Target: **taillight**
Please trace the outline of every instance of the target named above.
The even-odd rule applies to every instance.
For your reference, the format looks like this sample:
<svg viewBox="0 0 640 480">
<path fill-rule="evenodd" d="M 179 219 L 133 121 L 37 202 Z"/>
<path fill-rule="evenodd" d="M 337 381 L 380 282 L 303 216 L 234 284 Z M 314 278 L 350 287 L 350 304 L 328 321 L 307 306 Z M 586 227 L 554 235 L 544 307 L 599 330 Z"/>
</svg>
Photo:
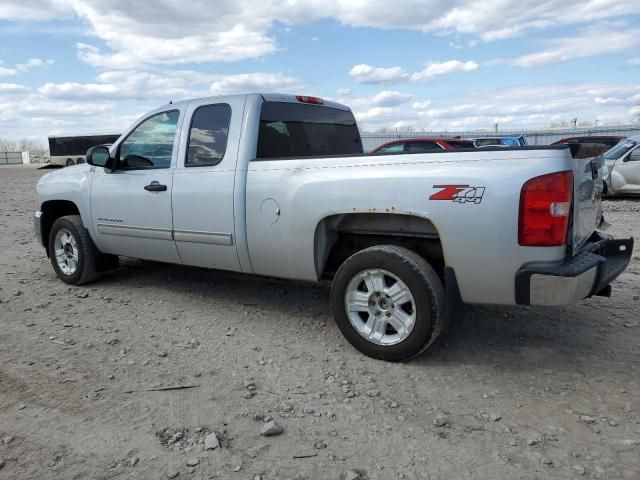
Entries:
<svg viewBox="0 0 640 480">
<path fill-rule="evenodd" d="M 296 98 L 299 102 L 304 103 L 314 104 L 321 105 L 324 103 L 323 99 L 321 98 L 309 96 L 296 96 Z"/>
<path fill-rule="evenodd" d="M 573 173 L 569 171 L 564 171 L 533 178 L 525 183 L 521 191 L 519 217 L 519 230 L 518 241 L 521 246 L 561 246 L 566 244 L 573 196 Z"/>
</svg>

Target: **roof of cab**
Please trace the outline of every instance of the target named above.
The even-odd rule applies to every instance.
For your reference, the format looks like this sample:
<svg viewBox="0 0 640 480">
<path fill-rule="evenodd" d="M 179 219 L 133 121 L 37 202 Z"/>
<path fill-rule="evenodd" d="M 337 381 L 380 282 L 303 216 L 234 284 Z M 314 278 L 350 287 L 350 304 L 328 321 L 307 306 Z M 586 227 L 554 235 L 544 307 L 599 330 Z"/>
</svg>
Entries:
<svg viewBox="0 0 640 480">
<path fill-rule="evenodd" d="M 352 111 L 348 106 L 339 103 L 324 99 L 322 99 L 322 104 L 315 104 L 302 102 L 297 98 L 301 95 L 274 93 L 261 93 L 253 92 L 245 94 L 224 95 L 205 97 L 201 97 L 174 102 L 164 105 L 159 108 L 164 108 L 170 105 L 174 105 L 178 106 L 196 100 L 200 101 L 205 100 L 210 100 L 218 102 L 231 98 L 235 98 L 246 97 L 254 95 L 262 97 L 263 101 L 273 102 L 300 103 L 322 107 L 334 108 L 346 111 Z"/>
</svg>

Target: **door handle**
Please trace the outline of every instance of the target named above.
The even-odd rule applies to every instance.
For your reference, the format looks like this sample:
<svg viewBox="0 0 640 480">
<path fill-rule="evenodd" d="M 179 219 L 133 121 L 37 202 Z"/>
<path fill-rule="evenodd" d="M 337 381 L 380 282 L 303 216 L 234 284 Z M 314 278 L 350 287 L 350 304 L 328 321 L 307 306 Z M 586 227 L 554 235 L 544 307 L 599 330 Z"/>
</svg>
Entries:
<svg viewBox="0 0 640 480">
<path fill-rule="evenodd" d="M 150 184 L 145 186 L 144 189 L 148 191 L 156 192 L 165 191 L 167 190 L 167 186 L 159 183 L 158 181 L 152 181 Z"/>
</svg>

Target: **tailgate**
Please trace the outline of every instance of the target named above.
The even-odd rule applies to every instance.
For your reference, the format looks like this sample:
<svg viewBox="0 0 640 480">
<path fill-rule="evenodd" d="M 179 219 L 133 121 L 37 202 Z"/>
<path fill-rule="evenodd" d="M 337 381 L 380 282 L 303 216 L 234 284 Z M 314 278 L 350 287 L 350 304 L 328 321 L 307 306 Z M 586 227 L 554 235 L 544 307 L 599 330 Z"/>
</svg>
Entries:
<svg viewBox="0 0 640 480">
<path fill-rule="evenodd" d="M 602 176 L 603 172 L 603 157 L 599 151 L 587 148 L 572 148 L 574 168 L 574 204 L 572 238 L 572 246 L 573 254 L 578 252 L 599 226 L 601 219 L 601 201 L 603 186 Z"/>
</svg>

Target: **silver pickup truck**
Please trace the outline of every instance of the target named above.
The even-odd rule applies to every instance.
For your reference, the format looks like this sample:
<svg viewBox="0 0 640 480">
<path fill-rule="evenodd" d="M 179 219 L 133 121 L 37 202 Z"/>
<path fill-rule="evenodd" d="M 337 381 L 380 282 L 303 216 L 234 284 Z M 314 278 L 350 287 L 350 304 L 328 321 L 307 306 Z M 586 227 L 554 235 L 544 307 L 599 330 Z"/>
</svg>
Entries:
<svg viewBox="0 0 640 480">
<path fill-rule="evenodd" d="M 61 281 L 76 285 L 94 281 L 100 272 L 115 267 L 119 256 L 309 281 L 332 279 L 331 302 L 337 324 L 350 343 L 366 355 L 391 361 L 411 359 L 431 346 L 462 304 L 563 305 L 594 295 L 609 295 L 611 282 L 628 266 L 634 240 L 616 240 L 596 232 L 601 220 L 602 158 L 574 159 L 568 147 L 464 150 L 416 154 L 364 155 L 356 122 L 348 107 L 313 97 L 251 94 L 199 99 L 166 105 L 143 116 L 110 147 L 95 147 L 87 154 L 87 163 L 44 175 L 37 185 L 36 233 Z"/>
</svg>

